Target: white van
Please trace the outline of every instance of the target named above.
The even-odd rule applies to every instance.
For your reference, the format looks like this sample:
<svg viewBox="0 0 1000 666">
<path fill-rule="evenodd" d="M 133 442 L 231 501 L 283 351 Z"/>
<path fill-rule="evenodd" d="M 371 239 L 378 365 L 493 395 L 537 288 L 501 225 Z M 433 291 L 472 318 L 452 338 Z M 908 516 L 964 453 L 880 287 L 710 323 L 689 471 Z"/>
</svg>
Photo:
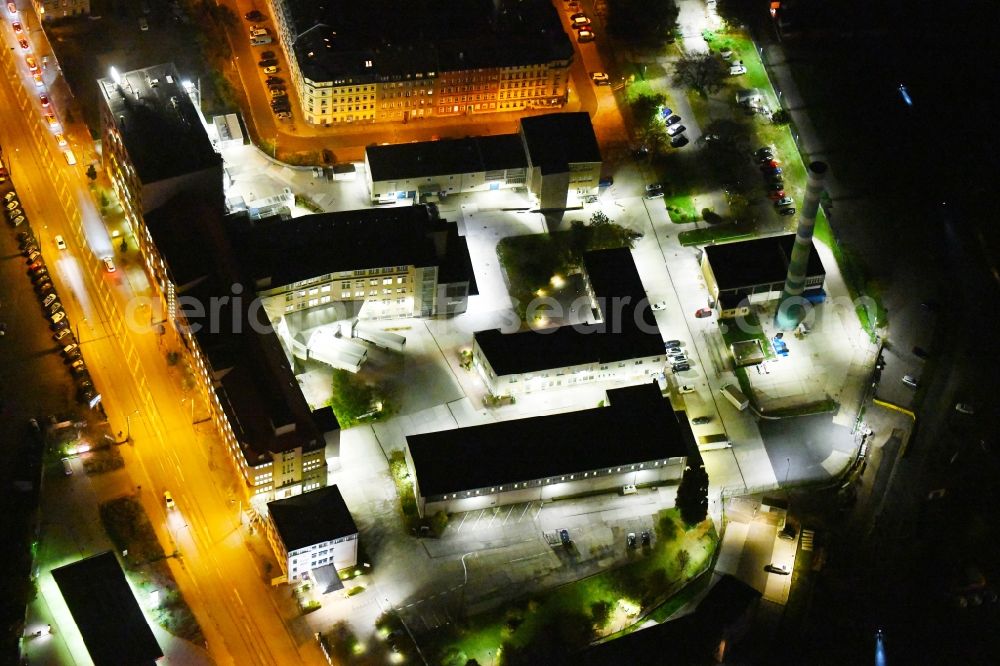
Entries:
<svg viewBox="0 0 1000 666">
<path fill-rule="evenodd" d="M 73 166 L 77 164 L 77 161 L 74 154 L 71 150 L 68 149 L 63 151 L 64 156 L 66 161 L 68 165 Z"/>
<path fill-rule="evenodd" d="M 272 43 L 272 39 L 269 35 L 265 34 L 252 37 L 250 42 L 252 46 L 260 46 Z"/>
</svg>

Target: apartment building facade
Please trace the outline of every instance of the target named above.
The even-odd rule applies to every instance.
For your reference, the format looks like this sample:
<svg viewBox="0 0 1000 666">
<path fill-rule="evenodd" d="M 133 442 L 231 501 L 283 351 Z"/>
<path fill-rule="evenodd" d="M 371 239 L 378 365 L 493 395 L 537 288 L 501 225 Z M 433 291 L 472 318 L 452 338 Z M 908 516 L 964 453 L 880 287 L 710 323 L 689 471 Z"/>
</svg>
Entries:
<svg viewBox="0 0 1000 666">
<path fill-rule="evenodd" d="M 452 6 L 449 22 L 421 14 L 419 6 L 391 5 L 383 15 L 373 6 L 337 0 L 319 6 L 306 0 L 271 0 L 277 37 L 288 54 L 292 80 L 299 93 L 306 121 L 319 126 L 358 122 L 406 122 L 431 117 L 473 115 L 541 108 L 557 109 L 566 103 L 573 49 L 553 6 L 544 0 L 529 0 L 517 3 L 475 1 Z"/>
<path fill-rule="evenodd" d="M 43 21 L 51 21 L 68 18 L 90 15 L 90 0 L 32 0 L 32 4 L 39 19 Z"/>
</svg>

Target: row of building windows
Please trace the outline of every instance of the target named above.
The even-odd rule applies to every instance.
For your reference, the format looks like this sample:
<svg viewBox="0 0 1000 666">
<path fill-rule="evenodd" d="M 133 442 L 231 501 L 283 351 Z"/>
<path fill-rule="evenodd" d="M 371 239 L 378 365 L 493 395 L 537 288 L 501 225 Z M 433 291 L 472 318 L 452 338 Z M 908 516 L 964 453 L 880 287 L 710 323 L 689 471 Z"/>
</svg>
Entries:
<svg viewBox="0 0 1000 666">
<path fill-rule="evenodd" d="M 464 491 L 460 493 L 444 494 L 440 500 L 456 499 L 460 496 L 465 497 L 472 497 L 480 495 L 526 488 L 530 486 L 539 486 L 576 480 L 578 476 L 583 479 L 631 471 L 645 469 L 647 463 L 635 464 L 595 471 L 585 472 L 523 482 L 514 483 L 507 486 L 502 485 L 494 487 Z M 661 467 L 669 464 L 669 460 L 651 462 L 651 467 Z M 429 498 L 432 502 L 436 498 Z"/>
</svg>

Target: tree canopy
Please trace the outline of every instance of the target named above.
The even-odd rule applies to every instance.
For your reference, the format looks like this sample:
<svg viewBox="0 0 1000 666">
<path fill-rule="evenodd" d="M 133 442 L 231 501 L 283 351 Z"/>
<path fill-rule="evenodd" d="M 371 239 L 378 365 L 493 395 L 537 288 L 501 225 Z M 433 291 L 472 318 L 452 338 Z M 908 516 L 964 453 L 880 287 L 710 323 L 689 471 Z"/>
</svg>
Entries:
<svg viewBox="0 0 1000 666">
<path fill-rule="evenodd" d="M 653 44 L 663 43 L 672 36 L 677 26 L 678 8 L 673 0 L 659 0 L 653 3 L 646 0 L 608 0 L 608 32 L 616 36 L 634 42 Z"/>
<path fill-rule="evenodd" d="M 698 524 L 706 519 L 708 511 L 708 475 L 703 465 L 699 464 L 685 468 L 676 496 L 676 507 L 680 510 L 682 519 L 689 526 Z"/>
<path fill-rule="evenodd" d="M 674 63 L 673 85 L 680 87 L 687 87 L 693 90 L 703 97 L 718 91 L 722 86 L 728 72 L 722 61 L 710 53 L 706 54 L 684 55 Z"/>
</svg>

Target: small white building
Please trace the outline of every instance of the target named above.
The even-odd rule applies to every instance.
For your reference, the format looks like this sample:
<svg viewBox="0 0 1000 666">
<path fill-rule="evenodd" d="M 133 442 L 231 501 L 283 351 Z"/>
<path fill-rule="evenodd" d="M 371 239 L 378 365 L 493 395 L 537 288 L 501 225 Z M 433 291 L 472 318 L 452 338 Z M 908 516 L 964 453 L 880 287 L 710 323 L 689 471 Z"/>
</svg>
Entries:
<svg viewBox="0 0 1000 666">
<path fill-rule="evenodd" d="M 522 502 L 548 500 L 634 485 L 657 485 L 679 481 L 688 460 L 701 460 L 685 413 L 675 412 L 654 381 L 644 385 L 607 390 L 607 405 L 588 410 L 499 422 L 486 425 L 407 436 L 406 456 L 414 481 L 420 515 L 432 515 L 440 511 L 452 513 Z"/>
<path fill-rule="evenodd" d="M 336 571 L 353 567 L 357 564 L 358 530 L 338 487 L 334 485 L 299 495 L 268 503 L 267 535 L 287 582 L 311 580 L 333 581 L 325 591 L 340 587 Z"/>
<path fill-rule="evenodd" d="M 629 249 L 621 248 L 588 252 L 584 259 L 584 272 L 592 309 L 598 323 L 572 325 L 542 331 L 528 330 L 506 335 L 497 329 L 475 332 L 473 344 L 473 363 L 492 395 L 519 395 L 552 388 L 566 387 L 591 382 L 647 382 L 664 372 L 666 360 L 663 342 Z"/>
</svg>

